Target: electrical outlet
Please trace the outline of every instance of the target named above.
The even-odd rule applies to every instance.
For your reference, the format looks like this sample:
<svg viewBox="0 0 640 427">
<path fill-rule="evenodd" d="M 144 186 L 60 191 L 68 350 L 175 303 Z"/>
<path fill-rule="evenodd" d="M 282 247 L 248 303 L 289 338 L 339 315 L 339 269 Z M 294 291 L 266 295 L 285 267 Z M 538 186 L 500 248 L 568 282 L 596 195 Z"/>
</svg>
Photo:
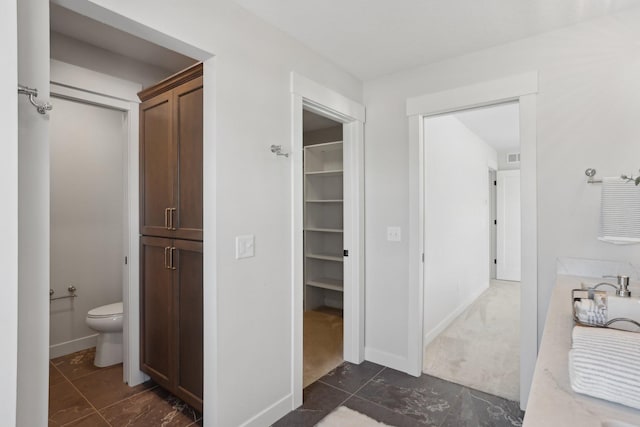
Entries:
<svg viewBox="0 0 640 427">
<path fill-rule="evenodd" d="M 236 236 L 236 259 L 239 259 L 253 257 L 255 253 L 255 242 L 254 235 L 245 235 L 241 236 Z"/>
<path fill-rule="evenodd" d="M 387 227 L 387 240 L 397 242 L 401 241 L 401 228 L 399 227 Z"/>
</svg>

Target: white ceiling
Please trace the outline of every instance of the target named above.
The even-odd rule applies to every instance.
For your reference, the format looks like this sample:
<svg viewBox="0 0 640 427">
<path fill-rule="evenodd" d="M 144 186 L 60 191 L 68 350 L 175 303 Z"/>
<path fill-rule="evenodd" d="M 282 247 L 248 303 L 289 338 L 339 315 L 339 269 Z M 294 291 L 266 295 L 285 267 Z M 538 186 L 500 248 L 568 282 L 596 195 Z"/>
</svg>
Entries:
<svg viewBox="0 0 640 427">
<path fill-rule="evenodd" d="M 538 34 L 638 5 L 639 0 L 395 0 L 235 0 L 238 4 L 287 33 L 363 80 L 367 80 L 402 70 L 456 56 Z"/>
<path fill-rule="evenodd" d="M 519 138 L 519 105 L 515 103 L 501 105 L 465 111 L 452 114 L 458 119 L 470 130 L 499 152 L 506 151 L 510 151 L 519 152 L 520 145 Z"/>
<path fill-rule="evenodd" d="M 50 23 L 51 31 L 57 32 L 67 36 L 121 55 L 174 72 L 181 70 L 193 65 L 196 61 L 183 55 L 134 36 L 54 4 L 50 2 Z"/>
</svg>

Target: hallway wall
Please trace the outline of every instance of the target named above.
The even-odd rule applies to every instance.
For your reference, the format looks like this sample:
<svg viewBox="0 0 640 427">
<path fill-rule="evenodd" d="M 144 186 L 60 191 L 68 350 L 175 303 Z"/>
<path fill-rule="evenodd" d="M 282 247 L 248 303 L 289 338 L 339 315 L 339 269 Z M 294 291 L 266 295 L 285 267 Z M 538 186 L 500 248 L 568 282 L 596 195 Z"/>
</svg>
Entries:
<svg viewBox="0 0 640 427">
<path fill-rule="evenodd" d="M 488 168 L 497 168 L 496 151 L 452 115 L 444 115 L 425 119 L 424 127 L 425 141 L 425 233 L 426 238 L 425 254 L 424 327 L 425 345 L 441 332 L 489 286 L 489 207 Z"/>
</svg>

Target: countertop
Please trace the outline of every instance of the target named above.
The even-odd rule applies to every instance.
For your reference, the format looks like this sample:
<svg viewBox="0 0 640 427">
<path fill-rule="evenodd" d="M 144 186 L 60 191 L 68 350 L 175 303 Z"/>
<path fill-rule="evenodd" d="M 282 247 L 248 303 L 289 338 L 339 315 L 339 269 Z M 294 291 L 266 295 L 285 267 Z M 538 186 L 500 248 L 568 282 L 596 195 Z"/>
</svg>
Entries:
<svg viewBox="0 0 640 427">
<path fill-rule="evenodd" d="M 603 421 L 621 421 L 640 427 L 640 410 L 579 394 L 571 389 L 568 370 L 568 352 L 571 346 L 571 334 L 574 324 L 572 316 L 571 290 L 580 288 L 582 282 L 594 282 L 602 279 L 558 275 L 556 285 L 551 298 L 544 330 L 523 425 L 525 427 L 568 427 L 572 426 L 589 427 L 601 427 Z"/>
</svg>

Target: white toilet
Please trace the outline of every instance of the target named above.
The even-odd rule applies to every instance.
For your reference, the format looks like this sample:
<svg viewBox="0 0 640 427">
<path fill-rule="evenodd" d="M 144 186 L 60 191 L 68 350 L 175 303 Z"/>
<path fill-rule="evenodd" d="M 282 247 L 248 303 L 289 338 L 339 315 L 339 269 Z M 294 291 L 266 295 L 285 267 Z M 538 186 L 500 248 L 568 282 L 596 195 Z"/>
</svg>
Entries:
<svg viewBox="0 0 640 427">
<path fill-rule="evenodd" d="M 101 306 L 93 309 L 88 312 L 86 319 L 86 324 L 92 329 L 99 332 L 97 340 L 96 352 L 94 361 L 94 365 L 98 367 L 105 367 L 123 362 L 123 349 L 122 345 L 123 327 L 123 302 L 118 302 L 112 304 Z"/>
</svg>

